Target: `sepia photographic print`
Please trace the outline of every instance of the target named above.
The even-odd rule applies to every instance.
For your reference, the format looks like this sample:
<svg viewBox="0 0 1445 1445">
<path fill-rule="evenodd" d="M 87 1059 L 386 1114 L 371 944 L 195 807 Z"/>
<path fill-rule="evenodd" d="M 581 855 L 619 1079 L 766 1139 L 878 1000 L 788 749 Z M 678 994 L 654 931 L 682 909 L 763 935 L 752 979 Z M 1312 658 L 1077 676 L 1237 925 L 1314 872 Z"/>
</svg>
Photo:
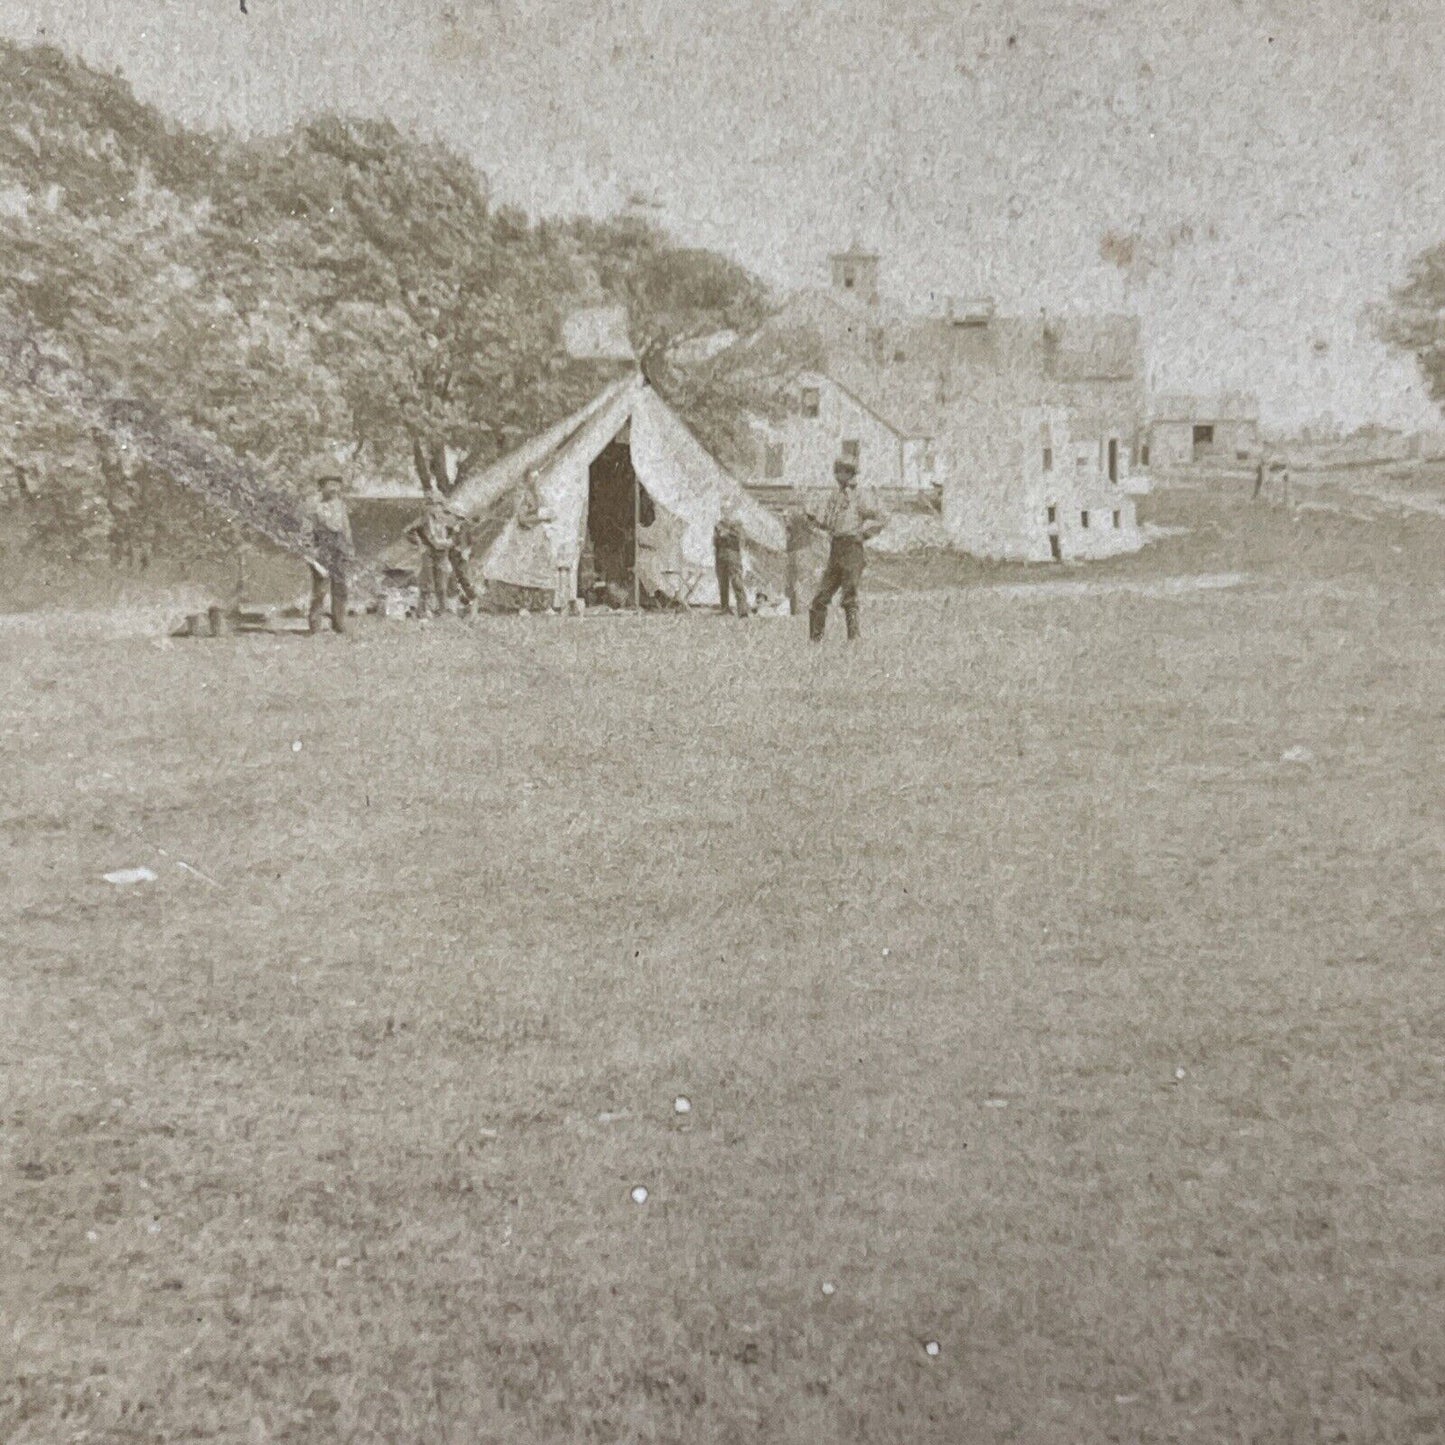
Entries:
<svg viewBox="0 0 1445 1445">
<path fill-rule="evenodd" d="M 1413 0 L 0 0 L 0 1440 L 6 1445 L 1165 1445 L 1428 1445 L 1445 1431 L 1445 8 Z"/>
</svg>

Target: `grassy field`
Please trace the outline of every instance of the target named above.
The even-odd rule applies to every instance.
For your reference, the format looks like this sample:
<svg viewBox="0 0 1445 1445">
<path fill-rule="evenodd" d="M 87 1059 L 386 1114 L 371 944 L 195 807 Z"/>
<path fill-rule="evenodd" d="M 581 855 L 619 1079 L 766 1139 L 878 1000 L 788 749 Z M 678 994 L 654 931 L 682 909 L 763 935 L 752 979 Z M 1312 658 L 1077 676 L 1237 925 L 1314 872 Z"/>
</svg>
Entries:
<svg viewBox="0 0 1445 1445">
<path fill-rule="evenodd" d="M 0 1018 L 0 1439 L 7 1441 L 506 1442 L 1407 1442 L 1445 1437 L 1445 888 L 1443 526 L 1236 509 L 1202 493 L 1152 498 L 1153 518 L 1192 529 L 1138 557 L 1066 576 L 1126 584 L 1023 597 L 982 586 L 907 596 L 898 563 L 875 568 L 862 645 L 808 648 L 798 622 L 663 617 L 360 625 L 352 638 L 113 642 L 0 630 L 3 996 Z M 1248 574 L 1232 589 L 1174 592 L 1153 582 L 1186 571 Z M 142 863 L 158 881 L 116 888 L 102 874 Z"/>
</svg>

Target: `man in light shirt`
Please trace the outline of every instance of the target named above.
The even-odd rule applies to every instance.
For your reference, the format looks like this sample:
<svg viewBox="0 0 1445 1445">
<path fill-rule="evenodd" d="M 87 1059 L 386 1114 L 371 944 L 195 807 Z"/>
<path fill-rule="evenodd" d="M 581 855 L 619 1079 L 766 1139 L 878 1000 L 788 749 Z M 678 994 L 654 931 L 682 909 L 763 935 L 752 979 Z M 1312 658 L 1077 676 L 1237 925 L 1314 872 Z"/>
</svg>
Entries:
<svg viewBox="0 0 1445 1445">
<path fill-rule="evenodd" d="M 313 635 L 321 630 L 329 593 L 331 626 L 336 633 L 345 632 L 348 595 L 348 574 L 355 560 L 355 551 L 348 512 L 342 495 L 343 481 L 339 467 L 327 464 L 317 468 L 316 479 L 322 495 L 309 516 L 307 561 L 311 571 L 311 594 L 308 622 Z"/>
<path fill-rule="evenodd" d="M 860 637 L 858 587 L 865 565 L 864 542 L 883 530 L 884 516 L 873 500 L 859 494 L 857 486 L 858 466 L 850 458 L 842 457 L 834 463 L 834 473 L 837 487 L 820 515 L 812 518 L 830 537 L 828 562 L 809 610 L 809 634 L 812 641 L 823 641 L 828 609 L 834 596 L 840 592 L 849 641 Z"/>
<path fill-rule="evenodd" d="M 417 543 L 419 550 L 419 587 L 418 616 L 424 619 L 434 614 L 440 616 L 447 612 L 447 594 L 449 553 L 452 547 L 454 517 L 440 492 L 432 488 L 427 491 L 423 512 L 406 531 L 405 535 Z"/>
</svg>

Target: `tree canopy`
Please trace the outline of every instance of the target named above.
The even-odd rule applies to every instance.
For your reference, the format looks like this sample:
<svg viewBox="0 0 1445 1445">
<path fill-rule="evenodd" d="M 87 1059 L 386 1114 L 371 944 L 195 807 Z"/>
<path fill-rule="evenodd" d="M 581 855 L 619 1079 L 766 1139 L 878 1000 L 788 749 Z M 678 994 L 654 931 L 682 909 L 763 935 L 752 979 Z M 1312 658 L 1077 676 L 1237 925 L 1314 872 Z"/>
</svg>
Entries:
<svg viewBox="0 0 1445 1445">
<path fill-rule="evenodd" d="M 1445 408 L 1445 241 L 1415 257 L 1405 283 L 1393 292 L 1389 304 L 1375 312 L 1376 327 L 1383 339 L 1398 350 L 1415 358 L 1432 399 Z"/>
<path fill-rule="evenodd" d="M 478 168 L 443 145 L 405 135 L 385 121 L 328 116 L 250 142 L 185 130 L 136 100 L 126 84 L 48 49 L 0 43 L 0 309 L 58 366 L 73 368 L 84 390 L 135 398 L 155 428 L 168 422 L 213 446 L 214 471 L 252 477 L 280 490 L 297 485 L 308 459 L 324 451 L 393 477 L 406 470 L 446 492 L 515 442 L 575 409 L 618 371 L 620 363 L 570 358 L 562 343 L 562 319 L 578 304 L 619 303 L 626 306 L 637 360 L 653 383 L 725 462 L 741 455 L 748 413 L 779 409 L 787 358 L 778 350 L 704 344 L 752 333 L 773 309 L 767 289 L 740 266 L 713 253 L 679 246 L 654 226 L 634 219 L 537 221 L 493 202 Z M 0 398 L 0 500 L 58 506 L 59 530 L 73 538 L 84 530 L 74 517 L 111 506 L 117 478 L 138 470 L 121 439 L 47 395 L 19 384 Z"/>
</svg>

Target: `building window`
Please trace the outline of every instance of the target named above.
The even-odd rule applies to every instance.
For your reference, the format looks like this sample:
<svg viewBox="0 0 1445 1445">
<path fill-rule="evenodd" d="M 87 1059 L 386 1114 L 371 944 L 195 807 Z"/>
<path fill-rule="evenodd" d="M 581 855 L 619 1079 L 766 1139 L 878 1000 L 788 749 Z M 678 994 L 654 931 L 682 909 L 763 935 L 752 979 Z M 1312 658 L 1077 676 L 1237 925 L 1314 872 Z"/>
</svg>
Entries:
<svg viewBox="0 0 1445 1445">
<path fill-rule="evenodd" d="M 851 267 L 845 267 L 843 271 L 843 285 L 844 289 L 851 290 L 855 289 L 856 283 L 856 271 Z"/>
<path fill-rule="evenodd" d="M 1042 470 L 1046 472 L 1052 471 L 1053 467 L 1053 450 L 1051 446 L 1044 446 L 1042 456 Z"/>
<path fill-rule="evenodd" d="M 805 417 L 816 418 L 820 415 L 821 400 L 820 389 L 815 387 L 803 388 L 802 395 L 802 412 Z"/>
<path fill-rule="evenodd" d="M 844 439 L 841 444 L 841 452 L 843 458 L 856 464 L 860 459 L 860 442 L 856 439 Z"/>
<path fill-rule="evenodd" d="M 1193 425 L 1192 441 L 1195 446 L 1212 446 L 1214 442 L 1214 426 L 1210 424 Z"/>
<path fill-rule="evenodd" d="M 1088 510 L 1085 510 L 1080 513 L 1081 519 L 1081 525 L 1083 529 L 1088 529 L 1090 525 L 1090 514 Z"/>
<path fill-rule="evenodd" d="M 1140 445 L 1140 465 L 1146 468 L 1149 464 L 1149 446 L 1147 442 Z"/>
<path fill-rule="evenodd" d="M 893 362 L 900 364 L 905 362 L 907 358 L 906 352 L 902 348 L 893 350 Z"/>
<path fill-rule="evenodd" d="M 766 446 L 765 459 L 765 477 L 769 480 L 781 479 L 784 474 L 784 448 L 782 444 L 770 444 Z"/>
<path fill-rule="evenodd" d="M 1076 469 L 1088 469 L 1091 464 L 1091 457 L 1086 453 L 1080 452 L 1076 458 Z"/>
<path fill-rule="evenodd" d="M 1114 510 L 1112 513 L 1112 523 L 1115 530 L 1121 529 L 1121 518 L 1122 514 L 1120 510 Z"/>
<path fill-rule="evenodd" d="M 1046 512 L 1047 525 L 1056 525 L 1058 520 L 1056 504 L 1048 504 Z"/>
</svg>

